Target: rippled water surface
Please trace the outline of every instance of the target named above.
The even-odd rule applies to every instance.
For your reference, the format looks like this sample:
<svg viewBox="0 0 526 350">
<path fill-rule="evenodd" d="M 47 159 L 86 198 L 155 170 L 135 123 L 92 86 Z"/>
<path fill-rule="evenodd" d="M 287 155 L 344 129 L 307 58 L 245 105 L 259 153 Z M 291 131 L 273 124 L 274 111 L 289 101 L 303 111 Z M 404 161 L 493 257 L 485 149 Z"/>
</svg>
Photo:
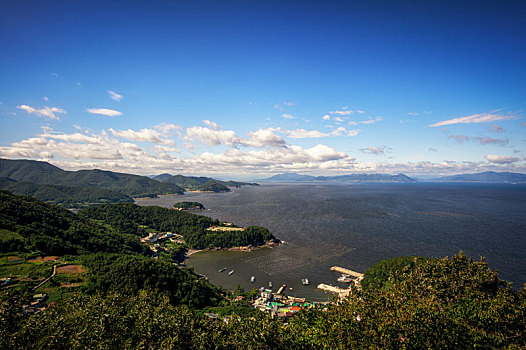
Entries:
<svg viewBox="0 0 526 350">
<path fill-rule="evenodd" d="M 526 185 L 445 184 L 433 183 L 403 184 L 317 184 L 273 184 L 235 189 L 229 193 L 188 193 L 183 196 L 171 196 L 136 201 L 140 205 L 156 205 L 171 207 L 175 202 L 185 200 L 200 201 L 208 210 L 201 214 L 242 226 L 257 225 L 266 227 L 286 243 L 274 249 L 263 248 L 252 252 L 205 252 L 192 255 L 187 262 L 198 272 L 207 275 L 212 283 L 231 289 L 239 284 L 248 289 L 265 285 L 271 280 L 275 288 L 283 283 L 294 289 L 290 293 L 318 300 L 327 299 L 328 295 L 316 290 L 316 285 L 323 282 L 337 285 L 337 274 L 328 270 L 331 266 L 338 265 L 362 272 L 376 262 L 393 256 L 418 255 L 439 257 L 455 255 L 460 249 L 473 258 L 484 256 L 491 267 L 500 271 L 502 277 L 520 287 L 526 280 Z M 312 284 L 304 287 L 300 280 L 306 276 Z M 249 283 L 252 275 L 256 276 L 256 283 Z M 219 273 L 221 267 L 227 267 L 227 271 Z M 229 270 L 235 270 L 234 274 L 228 275 Z"/>
</svg>

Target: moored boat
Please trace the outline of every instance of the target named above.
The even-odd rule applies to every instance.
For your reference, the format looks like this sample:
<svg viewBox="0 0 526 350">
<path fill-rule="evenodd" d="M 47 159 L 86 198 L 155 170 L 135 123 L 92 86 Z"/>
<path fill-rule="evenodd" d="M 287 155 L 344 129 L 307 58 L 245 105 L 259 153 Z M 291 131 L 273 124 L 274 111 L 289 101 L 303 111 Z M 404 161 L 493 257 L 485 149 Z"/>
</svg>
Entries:
<svg viewBox="0 0 526 350">
<path fill-rule="evenodd" d="M 232 270 L 227 274 L 232 275 L 234 272 L 234 270 Z"/>
<path fill-rule="evenodd" d="M 219 268 L 218 272 L 223 272 L 228 268 L 224 267 L 220 269 Z"/>
<path fill-rule="evenodd" d="M 348 275 L 343 275 L 343 274 L 336 280 L 339 282 L 345 283 L 349 283 L 353 281 L 352 280 Z"/>
<path fill-rule="evenodd" d="M 308 279 L 307 278 L 303 278 L 302 280 L 302 284 L 305 285 L 309 285 L 310 283 Z"/>
<path fill-rule="evenodd" d="M 253 283 L 255 282 L 255 276 L 251 276 L 250 282 Z"/>
</svg>

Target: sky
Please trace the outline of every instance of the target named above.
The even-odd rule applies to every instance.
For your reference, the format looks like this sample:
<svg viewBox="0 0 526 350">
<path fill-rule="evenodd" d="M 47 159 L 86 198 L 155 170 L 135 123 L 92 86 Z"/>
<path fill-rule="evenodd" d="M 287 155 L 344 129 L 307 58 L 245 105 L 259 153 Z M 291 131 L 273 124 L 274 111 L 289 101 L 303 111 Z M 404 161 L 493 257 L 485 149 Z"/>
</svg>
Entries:
<svg viewBox="0 0 526 350">
<path fill-rule="evenodd" d="M 286 172 L 319 175 L 362 173 L 404 174 L 421 177 L 490 171 L 526 172 L 526 2 L 497 0 L 457 1 L 272 1 L 210 1 L 206 0 L 170 1 L 20 1 L 0 1 L 0 158 L 44 160 L 67 170 L 98 169 L 146 175 L 166 173 L 240 179 L 255 179 Z"/>
</svg>

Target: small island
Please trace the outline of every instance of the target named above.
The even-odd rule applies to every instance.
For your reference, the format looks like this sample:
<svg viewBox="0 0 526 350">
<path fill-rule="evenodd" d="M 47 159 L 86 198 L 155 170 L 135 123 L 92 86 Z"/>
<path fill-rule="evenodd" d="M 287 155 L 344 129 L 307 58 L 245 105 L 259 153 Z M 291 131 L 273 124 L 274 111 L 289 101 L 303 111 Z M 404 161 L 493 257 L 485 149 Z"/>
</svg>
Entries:
<svg viewBox="0 0 526 350">
<path fill-rule="evenodd" d="M 196 202 L 183 201 L 181 202 L 175 203 L 172 208 L 176 210 L 182 211 L 182 210 L 186 211 L 187 210 L 196 211 L 205 210 L 205 208 L 202 203 Z"/>
</svg>

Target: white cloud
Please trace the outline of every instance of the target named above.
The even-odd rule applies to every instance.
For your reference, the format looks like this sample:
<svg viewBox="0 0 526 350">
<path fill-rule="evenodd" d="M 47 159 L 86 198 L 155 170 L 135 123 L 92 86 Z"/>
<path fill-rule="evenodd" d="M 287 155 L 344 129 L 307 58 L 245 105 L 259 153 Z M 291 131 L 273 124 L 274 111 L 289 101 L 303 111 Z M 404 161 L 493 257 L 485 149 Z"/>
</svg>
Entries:
<svg viewBox="0 0 526 350">
<path fill-rule="evenodd" d="M 327 121 L 331 120 L 331 119 L 330 115 L 324 115 L 322 118 L 322 119 Z"/>
<path fill-rule="evenodd" d="M 116 110 L 101 108 L 89 108 L 85 110 L 89 113 L 103 115 L 113 117 L 122 115 L 122 112 Z"/>
<path fill-rule="evenodd" d="M 479 141 L 481 145 L 492 144 L 494 144 L 507 145 L 509 141 L 506 139 L 502 139 L 486 137 L 478 137 L 475 139 Z"/>
<path fill-rule="evenodd" d="M 207 120 L 203 120 L 203 123 L 209 126 L 211 129 L 216 130 L 220 130 L 220 128 L 217 124 L 217 123 Z"/>
<path fill-rule="evenodd" d="M 354 113 L 354 111 L 350 110 L 338 110 L 334 111 L 330 111 L 329 114 L 342 115 L 350 115 Z"/>
<path fill-rule="evenodd" d="M 42 99 L 43 101 L 48 102 L 49 100 L 50 99 L 46 96 L 45 95 Z"/>
<path fill-rule="evenodd" d="M 118 102 L 123 98 L 123 95 L 115 92 L 111 90 L 108 90 L 108 95 L 109 93 L 110 98 Z"/>
<path fill-rule="evenodd" d="M 126 139 L 132 141 L 146 142 L 157 143 L 166 143 L 162 140 L 158 131 L 153 129 L 143 129 L 139 131 L 135 131 L 130 129 L 126 130 L 117 131 L 110 128 L 109 130 L 114 136 Z"/>
<path fill-rule="evenodd" d="M 295 103 L 293 102 L 289 102 L 285 101 L 287 102 L 283 102 L 284 105 L 290 107 L 295 105 Z"/>
<path fill-rule="evenodd" d="M 340 117 L 334 117 L 333 120 L 337 122 L 345 122 L 343 121 L 345 120 Z"/>
<path fill-rule="evenodd" d="M 495 113 L 483 113 L 479 114 L 475 114 L 467 116 L 450 119 L 442 121 L 428 125 L 431 127 L 437 127 L 456 124 L 483 123 L 497 121 L 499 120 L 503 120 L 516 119 L 517 117 L 510 115 L 506 115 Z"/>
<path fill-rule="evenodd" d="M 329 136 L 330 134 L 319 132 L 321 131 L 313 130 L 310 131 L 303 129 L 286 130 L 280 129 L 280 131 L 284 133 L 290 137 L 295 139 L 308 138 L 317 138 Z"/>
<path fill-rule="evenodd" d="M 16 107 L 25 111 L 28 113 L 33 114 L 34 114 L 38 116 L 42 116 L 47 117 L 54 120 L 60 120 L 60 117 L 55 114 L 56 113 L 66 114 L 67 112 L 65 110 L 55 107 L 45 107 L 38 109 L 25 105 L 20 105 Z"/>
<path fill-rule="evenodd" d="M 161 124 L 154 127 L 157 131 L 158 129 L 160 133 L 164 135 L 168 135 L 172 133 L 174 131 L 178 131 L 182 130 L 182 127 L 178 125 L 170 123 L 161 123 Z"/>
<path fill-rule="evenodd" d="M 185 140 L 196 140 L 204 144 L 213 146 L 214 145 L 225 145 L 235 147 L 241 142 L 241 138 L 237 136 L 233 130 L 228 130 L 224 131 L 215 123 L 204 119 L 204 123 L 211 127 L 211 128 L 206 127 L 194 126 L 186 129 L 186 133 Z"/>
<path fill-rule="evenodd" d="M 295 119 L 296 117 L 290 114 L 286 113 L 282 114 L 282 117 L 286 119 Z"/>
<path fill-rule="evenodd" d="M 379 147 L 373 147 L 363 148 L 359 150 L 363 153 L 378 155 L 382 155 L 392 149 L 390 148 L 385 146 L 381 146 Z"/>
<path fill-rule="evenodd" d="M 361 129 L 352 129 L 354 130 L 349 130 L 347 134 L 347 136 L 357 136 L 361 131 Z"/>
<path fill-rule="evenodd" d="M 460 143 L 463 143 L 465 141 L 469 141 L 471 138 L 469 136 L 463 135 L 451 135 L 447 137 L 455 140 Z"/>
<path fill-rule="evenodd" d="M 477 140 L 481 145 L 494 144 L 507 145 L 509 141 L 506 139 L 502 139 L 486 137 L 472 137 L 464 135 L 451 135 L 447 138 L 455 139 L 457 142 L 462 143 L 466 141 Z"/>
<path fill-rule="evenodd" d="M 338 127 L 338 128 L 332 131 L 331 134 L 332 135 L 339 136 L 343 134 L 346 134 L 347 133 L 347 129 L 343 127 Z"/>
<path fill-rule="evenodd" d="M 239 141 L 242 145 L 252 147 L 259 148 L 268 147 L 266 146 L 273 147 L 286 147 L 286 141 L 280 136 L 274 133 L 272 129 L 259 129 L 255 131 L 247 133 L 249 137 L 248 140 Z"/>
<path fill-rule="evenodd" d="M 365 124 L 373 124 L 383 120 L 383 117 L 381 116 L 380 116 L 373 118 L 369 117 L 369 119 L 365 121 L 361 121 L 358 123 Z"/>
<path fill-rule="evenodd" d="M 487 155 L 486 154 L 485 159 L 491 163 L 504 164 L 508 164 L 513 163 L 519 161 L 519 158 L 503 155 Z"/>
<path fill-rule="evenodd" d="M 356 112 L 360 114 L 364 114 L 366 112 L 362 110 L 356 110 Z"/>
<path fill-rule="evenodd" d="M 332 136 L 340 136 L 343 134 L 347 134 L 347 129 L 340 127 L 329 133 L 325 133 L 317 130 L 298 129 L 288 130 L 280 128 L 276 129 L 281 133 L 283 133 L 290 137 L 294 139 L 311 138 L 318 138 Z M 353 136 L 355 135 L 350 135 Z"/>
</svg>

